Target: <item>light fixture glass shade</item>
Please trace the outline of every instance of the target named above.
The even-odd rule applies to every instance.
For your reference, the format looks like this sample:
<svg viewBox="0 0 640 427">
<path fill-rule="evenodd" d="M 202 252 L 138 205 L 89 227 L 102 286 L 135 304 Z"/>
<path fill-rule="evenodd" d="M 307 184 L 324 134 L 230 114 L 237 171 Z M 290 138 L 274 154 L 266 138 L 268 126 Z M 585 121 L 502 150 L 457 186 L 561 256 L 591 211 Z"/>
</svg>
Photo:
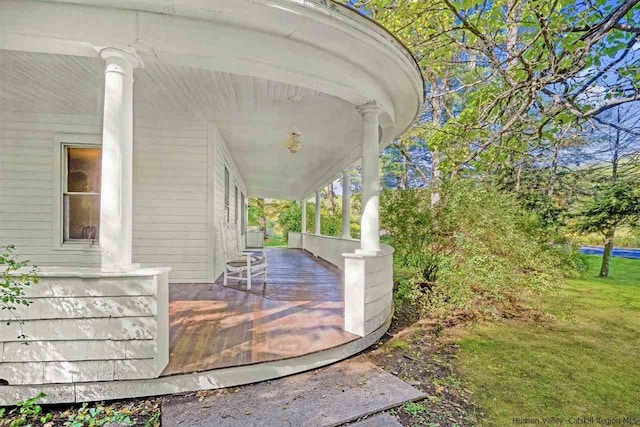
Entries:
<svg viewBox="0 0 640 427">
<path fill-rule="evenodd" d="M 300 141 L 300 136 L 302 135 L 298 132 L 293 132 L 289 133 L 287 138 L 285 142 L 286 147 L 290 153 L 294 154 L 300 151 L 302 147 L 302 145 Z"/>
</svg>

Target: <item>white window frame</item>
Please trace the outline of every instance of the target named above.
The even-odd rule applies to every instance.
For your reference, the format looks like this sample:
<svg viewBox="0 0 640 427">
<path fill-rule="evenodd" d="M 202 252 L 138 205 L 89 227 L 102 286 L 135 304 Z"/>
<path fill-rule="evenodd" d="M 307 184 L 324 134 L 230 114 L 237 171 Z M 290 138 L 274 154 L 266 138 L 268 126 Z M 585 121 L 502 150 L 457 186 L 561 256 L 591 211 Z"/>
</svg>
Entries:
<svg viewBox="0 0 640 427">
<path fill-rule="evenodd" d="M 87 134 L 56 134 L 54 137 L 53 152 L 53 181 L 54 185 L 53 192 L 53 218 L 52 237 L 54 250 L 65 250 L 100 251 L 99 242 L 95 242 L 90 240 L 84 240 L 64 241 L 63 230 L 64 213 L 63 212 L 63 203 L 65 183 L 63 182 L 66 176 L 66 160 L 65 155 L 66 151 L 65 147 L 85 147 L 94 148 L 102 145 L 102 139 L 101 135 Z"/>
<path fill-rule="evenodd" d="M 223 181 L 224 179 L 223 188 L 223 201 L 224 211 L 223 213 L 226 224 L 230 224 L 230 201 L 231 193 L 230 195 L 231 176 L 229 167 L 225 163 L 224 168 L 224 172 Z"/>
<path fill-rule="evenodd" d="M 241 191 L 240 206 L 240 216 L 241 214 L 240 225 L 241 233 L 242 235 L 246 234 L 247 223 L 246 218 L 247 208 L 246 210 L 247 200 L 245 193 Z"/>
<path fill-rule="evenodd" d="M 239 188 L 237 183 L 238 182 L 234 183 L 234 208 L 235 206 L 234 213 L 234 223 L 237 228 L 239 224 L 240 215 L 239 217 L 239 207 L 240 203 L 239 194 L 240 193 Z"/>
</svg>

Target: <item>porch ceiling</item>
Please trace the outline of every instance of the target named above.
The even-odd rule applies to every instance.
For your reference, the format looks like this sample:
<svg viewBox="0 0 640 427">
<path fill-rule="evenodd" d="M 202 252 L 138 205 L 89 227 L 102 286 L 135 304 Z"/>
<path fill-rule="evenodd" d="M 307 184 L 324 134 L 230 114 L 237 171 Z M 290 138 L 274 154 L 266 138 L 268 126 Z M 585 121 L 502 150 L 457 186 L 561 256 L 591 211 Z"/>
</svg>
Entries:
<svg viewBox="0 0 640 427">
<path fill-rule="evenodd" d="M 352 104 L 342 99 L 299 86 L 259 78 L 209 70 L 150 62 L 144 68 L 134 70 L 134 113 L 136 118 L 212 122 L 217 124 L 245 181 L 250 196 L 297 199 L 312 191 L 338 169 L 354 162 L 359 156 L 360 117 Z M 0 111 L 12 111 L 101 115 L 103 99 L 104 62 L 97 58 L 0 50 Z M 286 134 L 297 129 L 302 135 L 303 150 L 293 156 L 283 147 Z"/>
</svg>

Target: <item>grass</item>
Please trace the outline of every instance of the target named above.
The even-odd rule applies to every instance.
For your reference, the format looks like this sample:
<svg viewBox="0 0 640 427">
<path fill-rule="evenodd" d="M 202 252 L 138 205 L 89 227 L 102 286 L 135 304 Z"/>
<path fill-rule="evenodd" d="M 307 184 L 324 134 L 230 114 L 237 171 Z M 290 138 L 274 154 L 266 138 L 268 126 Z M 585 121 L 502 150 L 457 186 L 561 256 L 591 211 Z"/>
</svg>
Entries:
<svg viewBox="0 0 640 427">
<path fill-rule="evenodd" d="M 585 416 L 622 418 L 635 417 L 640 422 L 640 261 L 613 257 L 610 279 L 594 278 L 600 263 L 600 257 L 589 257 L 590 269 L 581 279 L 570 280 L 562 292 L 546 295 L 544 299 L 544 308 L 558 319 L 545 325 L 511 321 L 478 325 L 464 334 L 461 340 L 458 368 L 465 382 L 473 391 L 477 401 L 485 415 L 484 425 L 512 425 L 514 417 L 544 418 L 553 416 L 563 418 L 567 425 L 569 417 Z"/>
<path fill-rule="evenodd" d="M 264 246 L 268 247 L 286 247 L 287 245 L 287 238 L 283 236 L 273 236 L 265 238 Z"/>
</svg>

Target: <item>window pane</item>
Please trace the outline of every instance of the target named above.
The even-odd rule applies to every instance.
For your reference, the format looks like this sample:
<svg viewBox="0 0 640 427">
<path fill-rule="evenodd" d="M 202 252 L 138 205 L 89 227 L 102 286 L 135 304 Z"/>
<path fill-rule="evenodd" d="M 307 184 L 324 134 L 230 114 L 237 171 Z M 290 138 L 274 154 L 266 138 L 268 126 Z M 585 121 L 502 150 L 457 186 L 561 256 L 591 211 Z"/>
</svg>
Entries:
<svg viewBox="0 0 640 427">
<path fill-rule="evenodd" d="M 67 147 L 67 192 L 93 192 L 100 193 L 101 167 L 101 148 Z"/>
<path fill-rule="evenodd" d="M 99 232 L 100 206 L 100 196 L 96 195 L 64 195 L 64 240 L 98 240 Z"/>
</svg>

